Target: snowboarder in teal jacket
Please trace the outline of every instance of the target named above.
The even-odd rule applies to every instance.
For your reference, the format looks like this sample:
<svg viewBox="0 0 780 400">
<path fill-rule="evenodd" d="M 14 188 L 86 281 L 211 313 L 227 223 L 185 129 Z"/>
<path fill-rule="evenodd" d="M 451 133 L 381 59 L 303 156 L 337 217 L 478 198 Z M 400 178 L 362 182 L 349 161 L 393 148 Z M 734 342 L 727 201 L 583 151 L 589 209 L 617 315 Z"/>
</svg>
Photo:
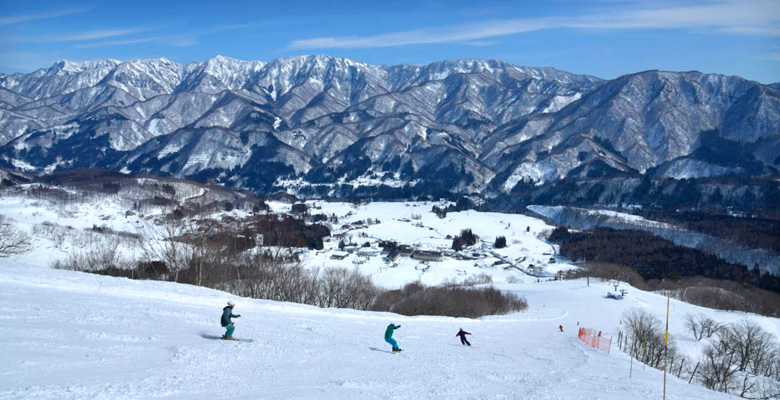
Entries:
<svg viewBox="0 0 780 400">
<path fill-rule="evenodd" d="M 385 333 L 385 341 L 392 345 L 392 351 L 395 353 L 400 352 L 401 350 L 398 346 L 397 341 L 391 337 L 393 334 L 395 329 L 397 329 L 401 327 L 400 325 L 395 325 L 392 323 L 388 325 L 388 326 Z"/>
<path fill-rule="evenodd" d="M 234 340 L 233 339 L 232 335 L 235 329 L 233 324 L 231 318 L 239 318 L 242 316 L 240 314 L 236 315 L 231 312 L 236 304 L 232 301 L 228 301 L 227 306 L 223 308 L 223 313 L 221 319 L 221 323 L 222 327 L 226 328 L 226 333 L 221 337 L 224 339 Z"/>
</svg>

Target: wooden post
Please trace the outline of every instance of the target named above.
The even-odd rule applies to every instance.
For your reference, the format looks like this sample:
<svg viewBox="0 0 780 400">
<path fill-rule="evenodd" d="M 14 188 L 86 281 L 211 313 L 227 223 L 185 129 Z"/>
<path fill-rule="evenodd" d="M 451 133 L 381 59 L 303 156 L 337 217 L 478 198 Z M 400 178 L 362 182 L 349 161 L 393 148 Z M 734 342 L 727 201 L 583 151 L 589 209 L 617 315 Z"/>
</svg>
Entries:
<svg viewBox="0 0 780 400">
<path fill-rule="evenodd" d="M 697 362 L 697 363 L 692 374 L 690 379 L 689 380 L 689 384 L 690 384 L 693 378 L 694 377 L 698 367 L 700 363 L 701 362 Z"/>
<path fill-rule="evenodd" d="M 633 365 L 634 353 L 634 345 L 635 331 L 632 335 L 631 345 L 630 354 L 630 375 L 629 377 L 631 380 L 632 376 Z"/>
<path fill-rule="evenodd" d="M 679 378 L 681 374 L 681 370 L 683 366 L 684 362 L 684 360 L 683 356 L 680 356 L 681 360 L 680 362 L 680 366 L 678 372 L 678 378 Z"/>
</svg>

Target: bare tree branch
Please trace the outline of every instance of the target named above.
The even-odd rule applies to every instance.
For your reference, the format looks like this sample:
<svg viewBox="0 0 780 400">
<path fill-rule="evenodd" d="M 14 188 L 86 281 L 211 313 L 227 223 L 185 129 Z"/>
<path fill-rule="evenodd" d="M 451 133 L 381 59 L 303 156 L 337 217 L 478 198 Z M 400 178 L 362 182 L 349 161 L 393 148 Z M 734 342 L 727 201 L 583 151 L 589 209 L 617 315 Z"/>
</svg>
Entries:
<svg viewBox="0 0 780 400">
<path fill-rule="evenodd" d="M 31 246 L 31 238 L 27 233 L 14 227 L 12 223 L 2 215 L 0 215 L 0 257 L 8 257 L 12 255 L 21 254 L 30 250 Z"/>
</svg>

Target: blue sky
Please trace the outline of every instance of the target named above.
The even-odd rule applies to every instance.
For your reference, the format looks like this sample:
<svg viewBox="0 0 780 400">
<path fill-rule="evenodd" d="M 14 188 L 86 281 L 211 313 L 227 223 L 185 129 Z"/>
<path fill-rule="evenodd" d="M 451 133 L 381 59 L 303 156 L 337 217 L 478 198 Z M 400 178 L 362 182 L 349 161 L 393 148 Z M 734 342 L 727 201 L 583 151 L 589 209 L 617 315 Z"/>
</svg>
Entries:
<svg viewBox="0 0 780 400">
<path fill-rule="evenodd" d="M 412 1 L 319 1 L 297 0 L 275 1 L 178 1 L 16 1 L 0 0 L 0 73 L 28 72 L 50 66 L 58 60 L 83 61 L 106 59 L 128 60 L 164 57 L 180 63 L 203 61 L 218 55 L 241 59 L 267 61 L 301 54 L 322 54 L 345 57 L 373 64 L 422 64 L 445 59 L 496 59 L 523 66 L 548 67 L 610 79 L 629 73 L 652 69 L 737 75 L 764 83 L 780 82 L 780 0 L 645 1 L 637 0 L 457 1 L 422 0 Z"/>
</svg>

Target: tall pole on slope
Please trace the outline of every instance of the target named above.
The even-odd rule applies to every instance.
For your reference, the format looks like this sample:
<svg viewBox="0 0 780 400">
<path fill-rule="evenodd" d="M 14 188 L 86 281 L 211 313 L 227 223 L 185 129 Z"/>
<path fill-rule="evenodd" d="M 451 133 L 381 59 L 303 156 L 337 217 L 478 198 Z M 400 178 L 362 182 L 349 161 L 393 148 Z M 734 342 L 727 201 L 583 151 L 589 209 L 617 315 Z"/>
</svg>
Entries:
<svg viewBox="0 0 780 400">
<path fill-rule="evenodd" d="M 630 357 L 630 375 L 629 377 L 631 380 L 632 376 L 633 367 L 634 351 L 634 340 L 636 333 L 635 325 L 632 322 L 632 336 L 631 340 Z"/>
<path fill-rule="evenodd" d="M 667 370 L 668 346 L 668 334 L 669 316 L 670 296 L 668 291 L 667 293 L 667 303 L 666 324 L 665 341 L 664 364 L 664 382 L 663 395 L 663 399 L 666 400 L 666 392 Z"/>
</svg>

